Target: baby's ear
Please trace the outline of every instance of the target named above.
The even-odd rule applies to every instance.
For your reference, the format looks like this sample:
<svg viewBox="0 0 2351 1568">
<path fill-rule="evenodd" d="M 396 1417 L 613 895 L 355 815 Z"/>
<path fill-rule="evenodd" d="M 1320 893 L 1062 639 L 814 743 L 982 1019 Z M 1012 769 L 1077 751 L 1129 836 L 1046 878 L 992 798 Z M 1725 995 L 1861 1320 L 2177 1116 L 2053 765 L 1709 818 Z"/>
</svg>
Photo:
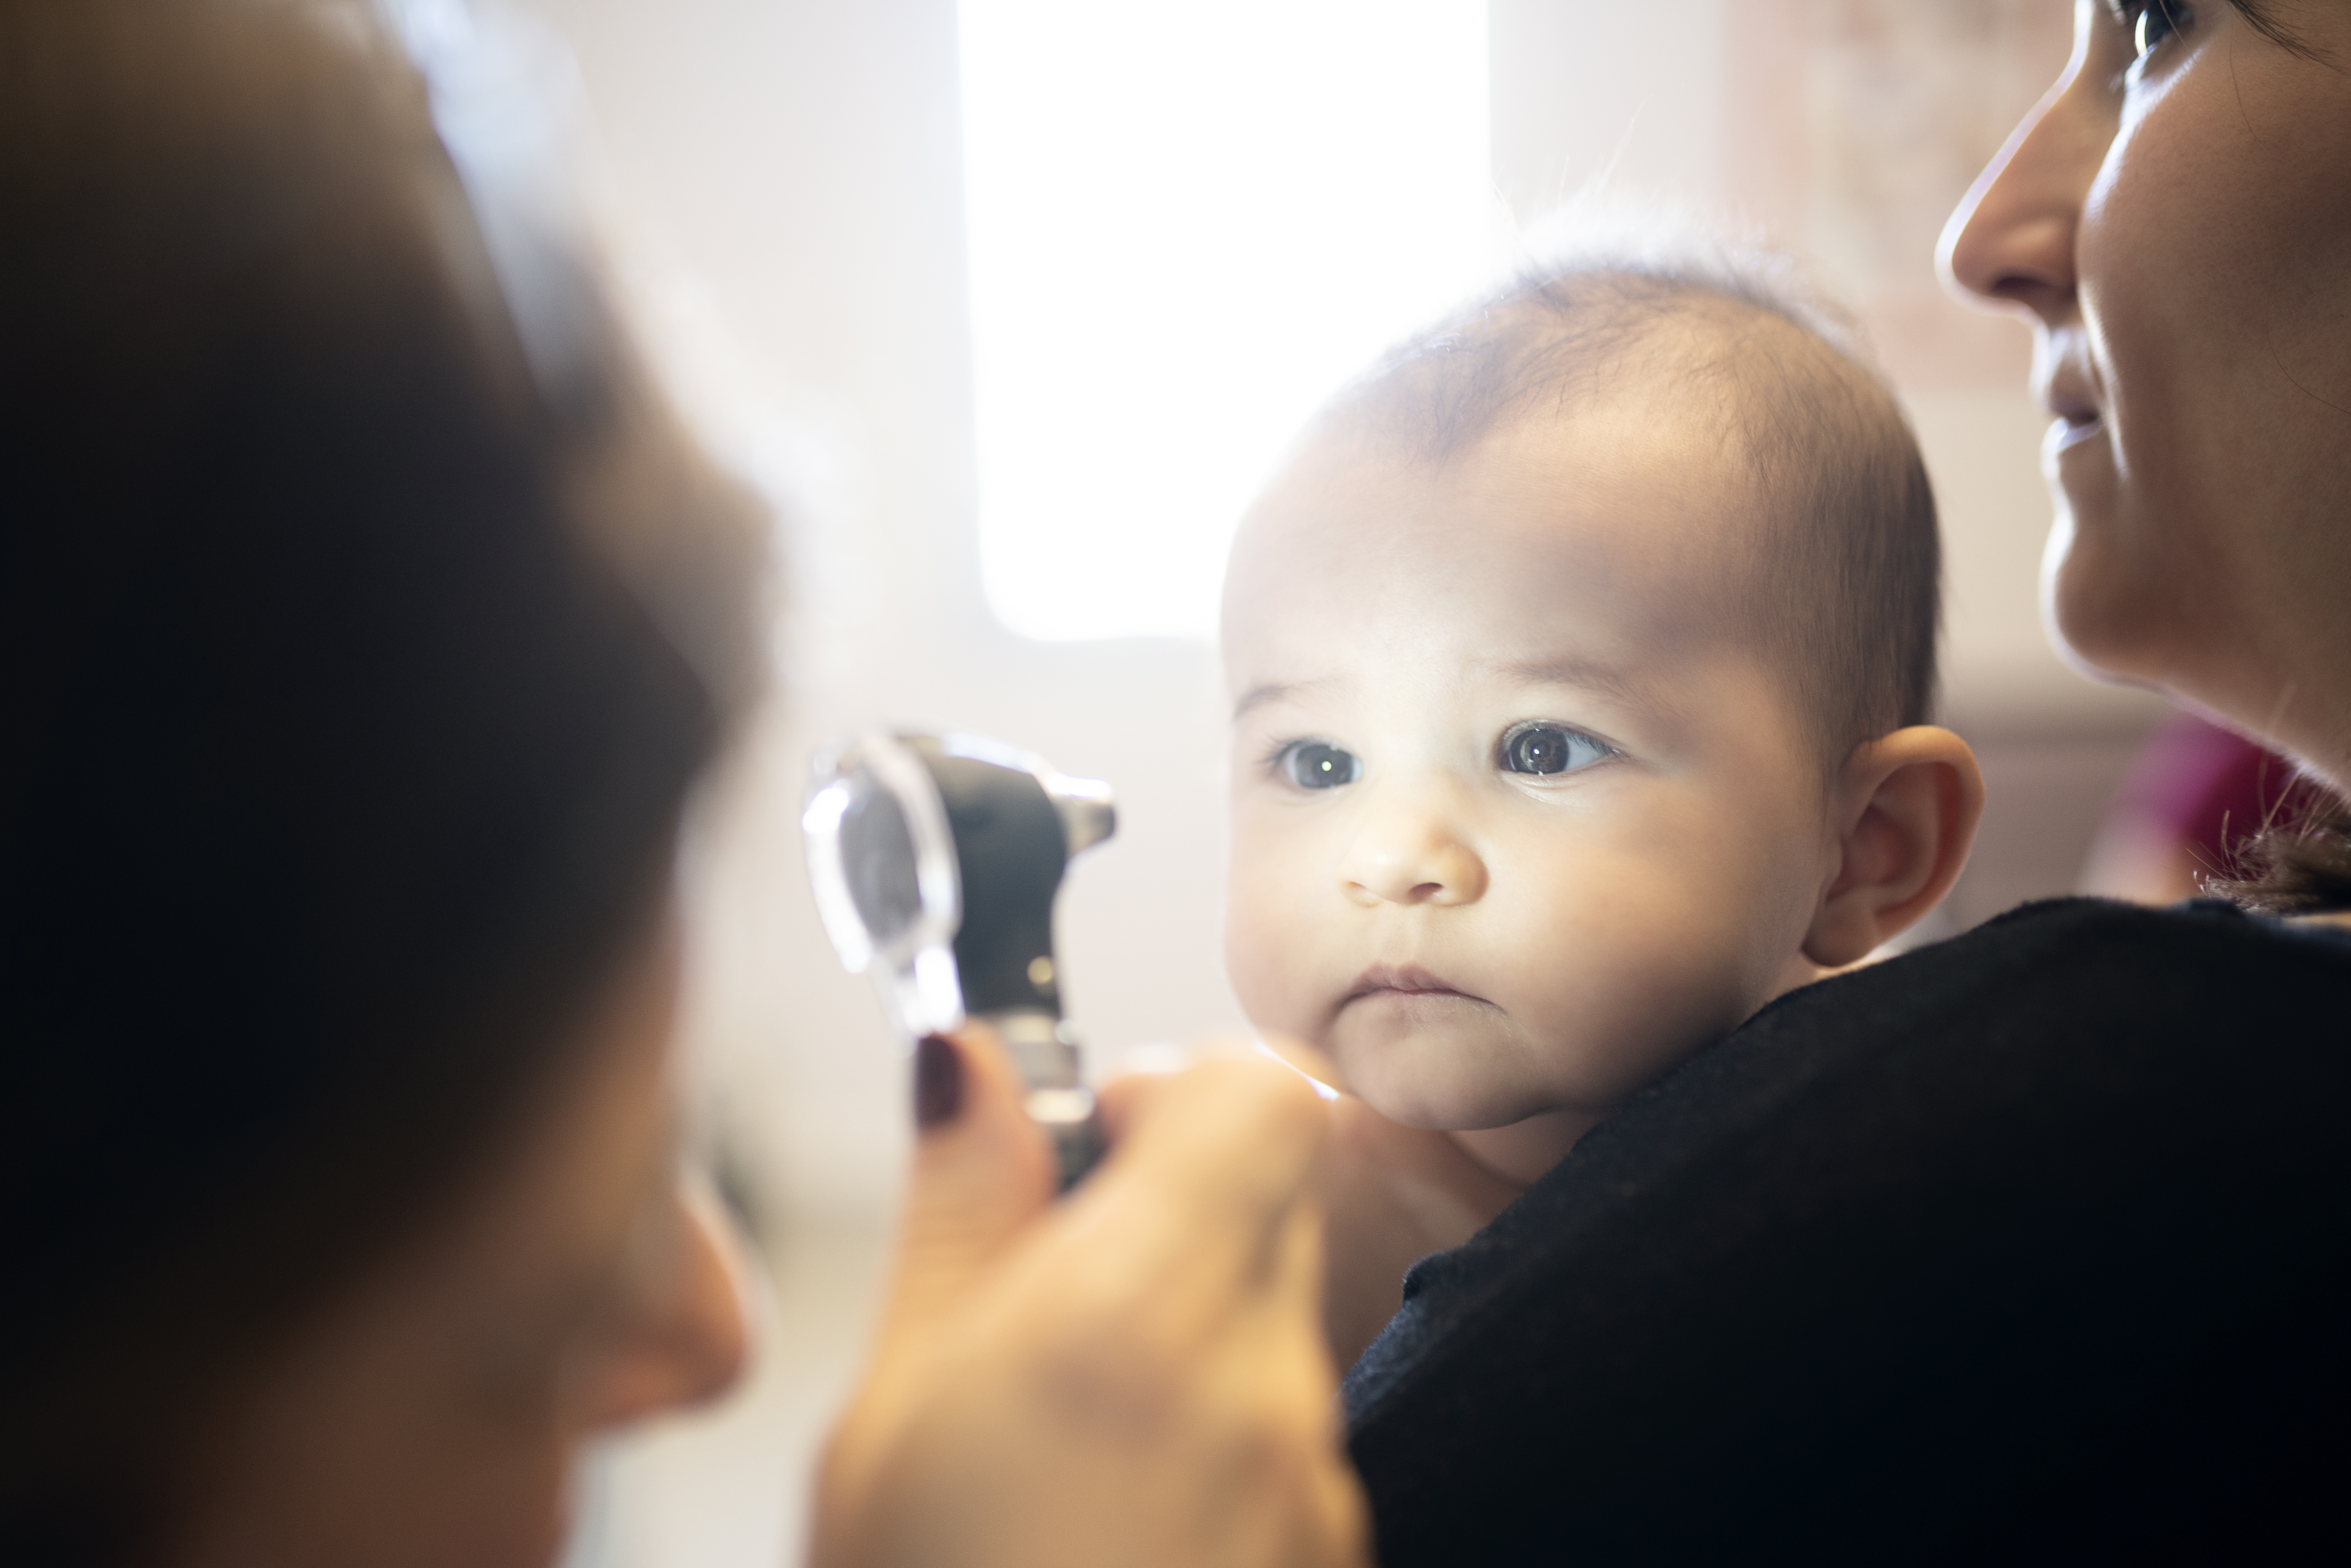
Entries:
<svg viewBox="0 0 2351 1568">
<path fill-rule="evenodd" d="M 1803 955 L 1815 964 L 1834 968 L 1855 962 L 1920 918 L 1944 896 L 1964 866 L 1981 811 L 1985 789 L 1972 752 L 1961 737 L 1939 727 L 1916 725 L 1861 745 L 1848 757 L 1833 786 L 1840 861 L 1805 937 Z"/>
</svg>

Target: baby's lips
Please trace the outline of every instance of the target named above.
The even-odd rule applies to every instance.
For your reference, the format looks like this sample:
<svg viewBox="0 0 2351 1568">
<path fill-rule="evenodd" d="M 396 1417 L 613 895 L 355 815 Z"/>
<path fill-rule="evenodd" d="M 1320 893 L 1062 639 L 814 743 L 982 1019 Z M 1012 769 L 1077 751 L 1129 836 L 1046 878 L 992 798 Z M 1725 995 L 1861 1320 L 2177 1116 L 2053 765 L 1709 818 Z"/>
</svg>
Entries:
<svg viewBox="0 0 2351 1568">
<path fill-rule="evenodd" d="M 1379 992 L 1395 992 L 1406 995 L 1447 994 L 1468 997 L 1474 995 L 1461 989 L 1445 978 L 1416 964 L 1374 964 L 1359 976 L 1347 994 L 1348 1000 Z"/>
</svg>

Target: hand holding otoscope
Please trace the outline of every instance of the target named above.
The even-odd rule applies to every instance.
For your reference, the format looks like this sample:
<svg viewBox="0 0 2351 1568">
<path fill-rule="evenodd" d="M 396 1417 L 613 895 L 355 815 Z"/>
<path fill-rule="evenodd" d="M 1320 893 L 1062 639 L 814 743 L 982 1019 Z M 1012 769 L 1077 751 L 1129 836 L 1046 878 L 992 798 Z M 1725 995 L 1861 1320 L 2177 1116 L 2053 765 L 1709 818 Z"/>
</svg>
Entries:
<svg viewBox="0 0 2351 1568">
<path fill-rule="evenodd" d="M 1008 1176 L 988 1148 L 1017 1120 L 1002 1061 L 979 1065 L 959 1119 L 927 1127 L 917 1147 L 895 1280 L 864 1380 L 834 1430 L 819 1476 L 811 1559 L 820 1568 L 952 1560 L 987 1568 L 1118 1560 L 1146 1568 L 1280 1563 L 1286 1568 L 1367 1568 L 1369 1517 L 1332 1420 L 1336 1380 L 1321 1339 L 1322 1227 L 1308 1179 L 1327 1119 L 1301 1080 L 1266 1061 L 1229 1060 L 1152 1082 L 1126 1104 L 1118 1158 L 1066 1202 L 1040 1209 L 1041 1190 Z M 1050 1134 L 1064 1189 L 1086 1174 L 1103 1146 L 1075 1037 L 1061 1019 L 1052 907 L 1068 862 L 1113 831 L 1108 787 L 1060 775 L 1035 758 L 976 737 L 893 732 L 867 734 L 820 758 L 803 821 L 816 894 L 829 935 L 850 970 L 871 973 L 904 1044 L 978 1019 L 995 1030 L 1019 1075 L 1020 1110 Z"/>
<path fill-rule="evenodd" d="M 871 974 L 905 1046 L 977 1019 L 998 1034 L 1023 1075 L 1026 1111 L 1052 1138 L 1064 1187 L 1078 1180 L 1100 1155 L 1102 1144 L 1092 1093 L 1084 1082 L 1078 1039 L 1062 1017 L 1053 936 L 1054 904 L 1065 869 L 1077 853 L 1112 835 L 1116 817 L 1107 784 L 1062 776 L 1034 757 L 977 737 L 872 731 L 816 758 L 814 789 L 802 816 L 810 871 L 825 928 L 847 968 Z"/>
</svg>

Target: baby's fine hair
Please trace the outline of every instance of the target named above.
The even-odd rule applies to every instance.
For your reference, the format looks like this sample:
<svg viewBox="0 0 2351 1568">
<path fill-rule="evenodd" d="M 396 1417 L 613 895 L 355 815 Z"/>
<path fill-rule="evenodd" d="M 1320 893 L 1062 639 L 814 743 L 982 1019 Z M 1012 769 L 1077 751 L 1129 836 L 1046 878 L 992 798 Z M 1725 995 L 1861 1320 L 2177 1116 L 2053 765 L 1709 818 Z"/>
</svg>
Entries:
<svg viewBox="0 0 2351 1568">
<path fill-rule="evenodd" d="M 1762 499 L 1760 528 L 1728 550 L 1720 570 L 1739 585 L 1736 601 L 1775 665 L 1791 674 L 1826 765 L 1834 766 L 1859 742 L 1929 718 L 1934 708 L 1940 566 L 1936 506 L 1914 435 L 1851 319 L 1784 253 L 1643 214 L 1585 214 L 1563 218 L 1559 239 L 1506 285 L 1395 347 L 1336 400 L 1328 415 L 1421 461 L 1442 465 L 1502 426 L 1563 417 L 1622 390 L 1675 383 L 1714 404 L 1727 445 L 1750 465 Z"/>
</svg>

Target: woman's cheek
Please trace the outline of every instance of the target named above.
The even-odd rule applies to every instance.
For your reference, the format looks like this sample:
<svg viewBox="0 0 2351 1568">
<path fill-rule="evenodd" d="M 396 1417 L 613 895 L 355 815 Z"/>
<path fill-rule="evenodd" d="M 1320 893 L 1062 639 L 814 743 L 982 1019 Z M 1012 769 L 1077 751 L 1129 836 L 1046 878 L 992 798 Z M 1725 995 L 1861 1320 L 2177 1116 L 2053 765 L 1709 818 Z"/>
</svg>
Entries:
<svg viewBox="0 0 2351 1568">
<path fill-rule="evenodd" d="M 2161 646 L 2162 633 L 2170 618 L 2161 607 L 2169 601 L 2158 559 L 2145 538 L 2131 538 L 2131 520 L 2121 515 L 2123 501 L 2111 457 L 2100 443 L 2095 450 L 2067 455 L 2067 470 L 2043 561 L 2042 606 L 2045 631 L 2060 649 L 2092 674 L 2125 680 L 2159 679 L 2168 663 Z"/>
</svg>

